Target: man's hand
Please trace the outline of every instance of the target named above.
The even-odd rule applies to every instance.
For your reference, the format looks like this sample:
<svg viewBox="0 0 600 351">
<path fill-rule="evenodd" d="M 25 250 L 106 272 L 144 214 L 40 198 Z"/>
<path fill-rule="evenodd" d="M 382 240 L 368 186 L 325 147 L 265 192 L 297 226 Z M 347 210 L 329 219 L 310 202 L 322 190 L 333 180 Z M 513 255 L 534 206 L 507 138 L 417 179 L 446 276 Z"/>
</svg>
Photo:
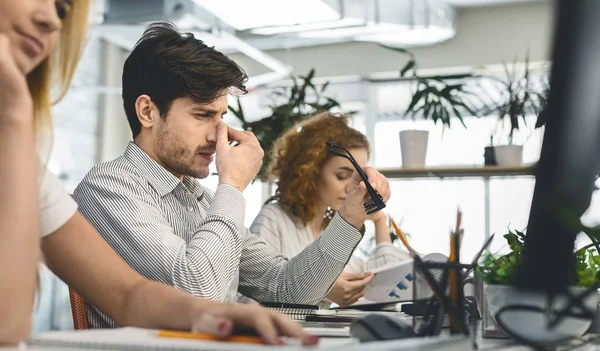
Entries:
<svg viewBox="0 0 600 351">
<path fill-rule="evenodd" d="M 229 184 L 237 188 L 238 190 L 243 191 L 256 175 L 260 169 L 264 153 L 257 139 L 253 133 L 248 131 L 240 131 L 229 127 L 223 122 L 219 122 L 217 129 L 216 166 L 219 176 L 219 184 Z M 231 146 L 228 141 L 236 141 L 237 145 Z"/>
<path fill-rule="evenodd" d="M 343 206 L 339 211 L 340 216 L 347 222 L 359 230 L 366 219 L 373 219 L 378 216 L 377 212 L 371 215 L 367 215 L 364 206 L 364 202 L 370 198 L 365 185 L 358 173 L 354 171 L 349 187 L 349 191 Z M 388 180 L 380 173 L 372 167 L 367 166 L 362 168 L 367 176 L 372 187 L 379 192 L 386 203 L 390 196 L 390 189 Z"/>
<path fill-rule="evenodd" d="M 202 308 L 200 315 L 196 318 L 192 328 L 192 332 L 202 332 L 211 334 L 218 337 L 227 337 L 236 329 L 245 329 L 249 328 L 257 331 L 257 332 L 266 343 L 278 345 L 285 344 L 279 336 L 286 336 L 298 339 L 302 341 L 303 345 L 314 345 L 318 343 L 319 337 L 305 333 L 300 325 L 285 316 L 275 312 L 267 310 L 257 305 L 246 305 L 242 304 L 234 305 L 230 305 L 222 303 L 215 303 L 210 306 Z"/>
<path fill-rule="evenodd" d="M 342 273 L 334 284 L 331 291 L 327 296 L 329 299 L 342 307 L 348 306 L 354 303 L 361 297 L 364 295 L 364 289 L 373 278 L 373 274 L 369 273 Z"/>
<path fill-rule="evenodd" d="M 13 55 L 9 38 L 4 34 L 0 34 L 0 123 L 6 122 L 15 123 L 19 123 L 23 122 L 33 126 L 33 106 L 32 99 L 27 84 L 25 76 L 18 67 Z"/>
</svg>

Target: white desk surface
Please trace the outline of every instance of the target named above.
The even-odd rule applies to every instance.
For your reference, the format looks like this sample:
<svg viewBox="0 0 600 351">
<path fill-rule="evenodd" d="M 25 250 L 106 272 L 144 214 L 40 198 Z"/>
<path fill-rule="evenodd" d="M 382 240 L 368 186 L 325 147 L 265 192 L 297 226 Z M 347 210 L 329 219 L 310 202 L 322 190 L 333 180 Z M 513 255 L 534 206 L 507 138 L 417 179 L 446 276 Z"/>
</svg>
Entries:
<svg viewBox="0 0 600 351">
<path fill-rule="evenodd" d="M 407 339 L 383 342 L 376 342 L 361 344 L 355 339 L 347 338 L 335 338 L 321 337 L 321 341 L 319 347 L 282 347 L 281 350 L 329 350 L 342 349 L 350 351 L 385 351 L 400 350 L 409 351 L 418 349 L 418 340 L 424 339 Z M 533 349 L 528 347 L 514 344 L 507 340 L 489 339 L 478 339 L 479 350 L 486 351 L 498 350 L 499 351 L 528 351 Z M 92 348 L 44 346 L 28 346 L 22 345 L 18 347 L 0 347 L 0 351 L 20 351 L 24 350 L 43 351 L 88 351 Z M 258 350 L 267 350 L 271 351 L 279 349 L 281 347 L 264 345 L 266 346 L 252 345 L 248 344 L 247 349 Z M 578 351 L 600 350 L 600 345 L 589 344 L 581 347 L 576 347 Z M 447 350 L 457 351 L 460 349 L 455 346 L 443 347 L 436 345 L 435 349 L 440 351 Z M 236 349 L 240 349 L 241 344 L 230 344 Z M 122 351 L 132 350 L 130 348 L 123 348 Z M 225 344 L 223 349 L 230 349 Z M 470 350 L 473 348 L 467 347 L 466 350 Z M 119 351 L 119 349 L 110 349 L 112 350 Z M 141 348 L 135 348 L 137 351 Z M 460 348 L 461 351 L 466 348 Z M 433 350 L 430 346 L 429 350 Z M 464 343 L 459 344 L 464 346 Z"/>
</svg>

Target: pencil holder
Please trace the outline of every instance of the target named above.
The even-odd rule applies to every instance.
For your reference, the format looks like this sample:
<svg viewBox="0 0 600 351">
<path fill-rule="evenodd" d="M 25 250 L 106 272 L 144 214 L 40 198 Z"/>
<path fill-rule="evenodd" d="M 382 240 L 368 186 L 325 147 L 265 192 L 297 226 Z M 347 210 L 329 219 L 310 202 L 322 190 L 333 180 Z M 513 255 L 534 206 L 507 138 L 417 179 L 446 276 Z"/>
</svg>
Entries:
<svg viewBox="0 0 600 351">
<path fill-rule="evenodd" d="M 427 336 L 462 333 L 467 335 L 469 334 L 467 309 L 470 309 L 471 301 L 464 297 L 464 289 L 469 280 L 465 279 L 464 272 L 472 270 L 474 266 L 469 264 L 451 263 L 444 261 L 423 261 L 415 260 L 414 267 L 413 297 L 414 303 L 421 306 L 422 316 L 413 316 L 413 328 L 418 335 Z M 455 284 L 456 288 L 451 295 L 450 284 Z"/>
</svg>

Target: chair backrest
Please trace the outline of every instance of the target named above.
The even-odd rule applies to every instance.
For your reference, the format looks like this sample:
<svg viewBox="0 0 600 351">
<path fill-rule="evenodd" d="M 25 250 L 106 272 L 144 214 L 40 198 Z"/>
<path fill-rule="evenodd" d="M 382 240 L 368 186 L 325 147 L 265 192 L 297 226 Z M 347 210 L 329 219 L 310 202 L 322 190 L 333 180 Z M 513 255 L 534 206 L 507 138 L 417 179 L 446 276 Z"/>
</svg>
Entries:
<svg viewBox="0 0 600 351">
<path fill-rule="evenodd" d="M 79 294 L 69 287 L 69 295 L 74 326 L 75 330 L 84 330 L 88 329 L 87 313 L 86 313 L 84 300 Z"/>
</svg>

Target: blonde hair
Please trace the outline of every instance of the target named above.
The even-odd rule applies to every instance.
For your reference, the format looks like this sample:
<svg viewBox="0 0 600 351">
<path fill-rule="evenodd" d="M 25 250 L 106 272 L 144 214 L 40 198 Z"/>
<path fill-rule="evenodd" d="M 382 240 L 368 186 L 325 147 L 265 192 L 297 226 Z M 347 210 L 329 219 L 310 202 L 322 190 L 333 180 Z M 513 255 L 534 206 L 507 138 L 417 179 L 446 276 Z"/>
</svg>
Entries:
<svg viewBox="0 0 600 351">
<path fill-rule="evenodd" d="M 51 117 L 51 105 L 59 101 L 66 95 L 77 66 L 85 42 L 90 4 L 90 0 L 75 0 L 67 16 L 63 21 L 63 25 L 57 45 L 53 53 L 39 64 L 34 70 L 27 75 L 27 81 L 30 93 L 33 101 L 35 129 L 38 136 L 43 136 L 45 132 L 51 131 L 52 122 Z M 54 97 L 51 96 L 51 88 L 56 88 Z"/>
</svg>

